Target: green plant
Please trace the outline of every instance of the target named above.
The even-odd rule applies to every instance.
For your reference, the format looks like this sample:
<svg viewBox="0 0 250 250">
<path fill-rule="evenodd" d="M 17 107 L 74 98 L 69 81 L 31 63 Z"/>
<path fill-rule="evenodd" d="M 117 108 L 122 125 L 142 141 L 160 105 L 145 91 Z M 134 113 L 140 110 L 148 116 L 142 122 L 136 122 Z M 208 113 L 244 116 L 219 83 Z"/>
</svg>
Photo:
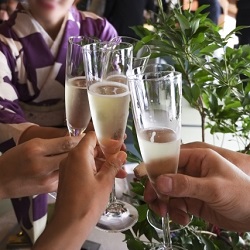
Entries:
<svg viewBox="0 0 250 250">
<path fill-rule="evenodd" d="M 183 74 L 183 95 L 190 105 L 198 111 L 201 118 L 202 132 L 202 140 L 205 141 L 205 128 L 209 128 L 211 133 L 221 132 L 222 133 L 231 133 L 235 136 L 239 137 L 246 150 L 248 149 L 248 135 L 250 127 L 249 105 L 250 103 L 250 85 L 249 81 L 250 71 L 248 70 L 250 66 L 250 46 L 242 46 L 236 49 L 228 47 L 227 44 L 231 36 L 245 27 L 238 27 L 224 37 L 220 34 L 220 28 L 209 20 L 206 15 L 201 12 L 208 6 L 202 6 L 194 13 L 187 10 L 182 10 L 179 4 L 168 13 L 164 13 L 161 8 L 157 18 L 158 21 L 149 23 L 155 28 L 152 32 L 143 27 L 134 27 L 134 29 L 141 38 L 143 42 L 152 46 L 152 58 L 160 57 L 169 60 L 174 64 L 175 68 Z"/>
<path fill-rule="evenodd" d="M 239 138 L 244 146 L 243 151 L 249 153 L 250 108 L 250 73 L 248 69 L 250 65 L 250 46 L 241 46 L 237 48 L 229 48 L 227 44 L 232 35 L 245 27 L 238 27 L 229 34 L 224 37 L 220 34 L 220 28 L 207 19 L 207 14 L 201 14 L 206 6 L 199 8 L 194 14 L 188 10 L 182 10 L 179 4 L 168 13 L 164 13 L 159 0 L 160 11 L 157 16 L 157 22 L 148 23 L 154 27 L 153 32 L 141 26 L 133 27 L 143 42 L 152 46 L 152 58 L 164 58 L 173 64 L 175 68 L 183 74 L 183 95 L 190 105 L 200 113 L 202 128 L 202 140 L 205 141 L 205 129 L 209 128 L 211 133 L 229 133 Z M 174 242 L 188 249 L 235 249 L 250 249 L 250 234 L 225 231 L 207 223 L 201 219 L 195 217 L 188 226 L 172 236 Z M 132 229 L 124 232 L 128 249 L 133 250 L 150 249 L 152 242 L 159 242 L 160 238 L 156 231 L 148 224 L 146 217 L 147 205 L 143 200 L 144 180 L 139 180 L 132 183 L 133 201 L 139 211 L 139 221 Z M 134 137 L 134 145 L 140 155 L 140 151 L 133 122 L 129 125 Z M 140 163 L 141 159 L 128 151 L 128 161 Z"/>
</svg>

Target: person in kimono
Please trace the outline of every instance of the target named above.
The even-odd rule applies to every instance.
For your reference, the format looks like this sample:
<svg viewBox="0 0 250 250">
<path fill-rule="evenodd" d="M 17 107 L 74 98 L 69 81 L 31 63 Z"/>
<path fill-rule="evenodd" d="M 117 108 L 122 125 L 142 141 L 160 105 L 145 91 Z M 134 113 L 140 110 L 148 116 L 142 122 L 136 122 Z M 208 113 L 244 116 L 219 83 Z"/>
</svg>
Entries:
<svg viewBox="0 0 250 250">
<path fill-rule="evenodd" d="M 58 193 L 55 205 L 55 209 L 52 217 L 45 229 L 32 248 L 37 250 L 40 249 L 80 249 L 82 245 L 98 221 L 108 202 L 110 193 L 112 189 L 115 177 L 125 177 L 126 173 L 122 167 L 126 160 L 126 153 L 121 151 L 110 157 L 104 161 L 98 159 L 103 157 L 100 149 L 97 144 L 97 139 L 94 132 L 90 131 L 85 135 L 81 141 L 79 137 L 69 137 L 50 139 L 34 139 L 17 146 L 4 153 L 0 158 L 0 200 L 9 197 L 19 197 L 23 194 L 34 194 L 44 188 L 48 191 L 49 186 L 53 191 L 53 182 L 58 182 L 55 176 L 59 175 Z M 17 159 L 28 161 L 26 165 L 23 164 L 21 170 Z M 47 162 L 50 167 L 44 166 L 44 170 L 41 172 L 41 162 Z M 49 162 L 58 162 L 59 158 L 64 159 L 60 164 L 49 164 Z M 29 152 L 33 152 L 35 157 L 29 156 Z M 52 186 L 47 183 L 45 182 L 51 182 Z M 50 153 L 57 154 L 49 156 Z M 64 155 L 69 151 L 68 156 Z M 40 141 L 40 145 L 36 144 Z M 44 159 L 44 155 L 48 156 Z"/>
<path fill-rule="evenodd" d="M 106 41 L 117 35 L 115 28 L 104 18 L 99 17 L 93 13 L 79 11 L 75 6 L 73 0 L 29 0 L 19 3 L 16 10 L 7 21 L 3 22 L 0 26 L 0 60 L 1 64 L 0 71 L 0 152 L 4 152 L 12 147 L 34 138 L 42 138 L 46 139 L 66 136 L 67 132 L 65 125 L 64 89 L 65 79 L 65 63 L 68 38 L 77 35 L 100 38 L 98 39 Z M 32 241 L 36 240 L 43 230 L 46 224 L 47 216 L 47 194 L 32 197 L 25 197 L 21 199 L 12 199 L 18 221 L 22 227 L 29 235 Z"/>
</svg>

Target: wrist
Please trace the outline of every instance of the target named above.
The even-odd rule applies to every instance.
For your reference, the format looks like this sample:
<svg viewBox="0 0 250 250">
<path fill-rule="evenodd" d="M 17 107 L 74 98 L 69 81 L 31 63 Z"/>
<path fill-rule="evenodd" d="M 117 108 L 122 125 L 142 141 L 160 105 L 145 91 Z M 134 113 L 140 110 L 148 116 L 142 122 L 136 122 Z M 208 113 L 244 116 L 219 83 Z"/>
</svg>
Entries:
<svg viewBox="0 0 250 250">
<path fill-rule="evenodd" d="M 87 238 L 96 223 L 96 221 L 93 225 L 93 219 L 92 214 L 87 214 L 82 217 L 78 217 L 74 214 L 58 213 L 55 211 L 53 216 L 51 220 L 48 224 L 45 230 L 34 245 L 34 250 L 45 249 L 55 250 L 60 249 L 80 249 L 82 245 Z M 72 235 L 75 238 L 72 241 Z M 62 210 L 64 209 L 59 209 Z"/>
</svg>

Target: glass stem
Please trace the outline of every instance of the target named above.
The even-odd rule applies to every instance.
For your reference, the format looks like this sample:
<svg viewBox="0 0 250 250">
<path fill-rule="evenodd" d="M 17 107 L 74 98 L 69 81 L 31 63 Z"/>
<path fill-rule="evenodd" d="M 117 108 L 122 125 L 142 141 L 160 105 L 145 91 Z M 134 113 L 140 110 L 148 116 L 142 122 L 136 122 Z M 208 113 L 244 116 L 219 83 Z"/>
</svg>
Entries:
<svg viewBox="0 0 250 250">
<path fill-rule="evenodd" d="M 170 232 L 169 218 L 169 214 L 167 212 L 166 216 L 161 218 L 163 233 L 163 246 L 167 249 L 172 249 L 172 244 Z"/>
<path fill-rule="evenodd" d="M 114 184 L 112 190 L 111 194 L 110 192 L 109 204 L 115 203 L 117 199 L 116 198 L 115 183 Z"/>
</svg>

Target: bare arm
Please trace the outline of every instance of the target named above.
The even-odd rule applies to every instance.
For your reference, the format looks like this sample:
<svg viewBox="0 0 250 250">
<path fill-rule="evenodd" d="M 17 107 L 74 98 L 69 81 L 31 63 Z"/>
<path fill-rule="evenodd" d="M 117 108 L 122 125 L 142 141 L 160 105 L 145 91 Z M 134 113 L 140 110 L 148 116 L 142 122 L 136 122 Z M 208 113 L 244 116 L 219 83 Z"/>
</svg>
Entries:
<svg viewBox="0 0 250 250">
<path fill-rule="evenodd" d="M 121 152 L 112 156 L 102 165 L 101 169 L 97 172 L 96 164 L 94 159 L 96 155 L 95 150 L 97 141 L 94 133 L 90 131 L 83 139 L 76 148 L 71 151 L 66 159 L 62 162 L 60 169 L 58 193 L 53 217 L 43 233 L 39 238 L 34 247 L 35 250 L 42 249 L 67 249 L 78 250 L 87 238 L 103 212 L 108 202 L 110 192 L 111 192 L 115 176 L 120 170 L 122 165 L 126 159 L 126 152 Z"/>
</svg>

